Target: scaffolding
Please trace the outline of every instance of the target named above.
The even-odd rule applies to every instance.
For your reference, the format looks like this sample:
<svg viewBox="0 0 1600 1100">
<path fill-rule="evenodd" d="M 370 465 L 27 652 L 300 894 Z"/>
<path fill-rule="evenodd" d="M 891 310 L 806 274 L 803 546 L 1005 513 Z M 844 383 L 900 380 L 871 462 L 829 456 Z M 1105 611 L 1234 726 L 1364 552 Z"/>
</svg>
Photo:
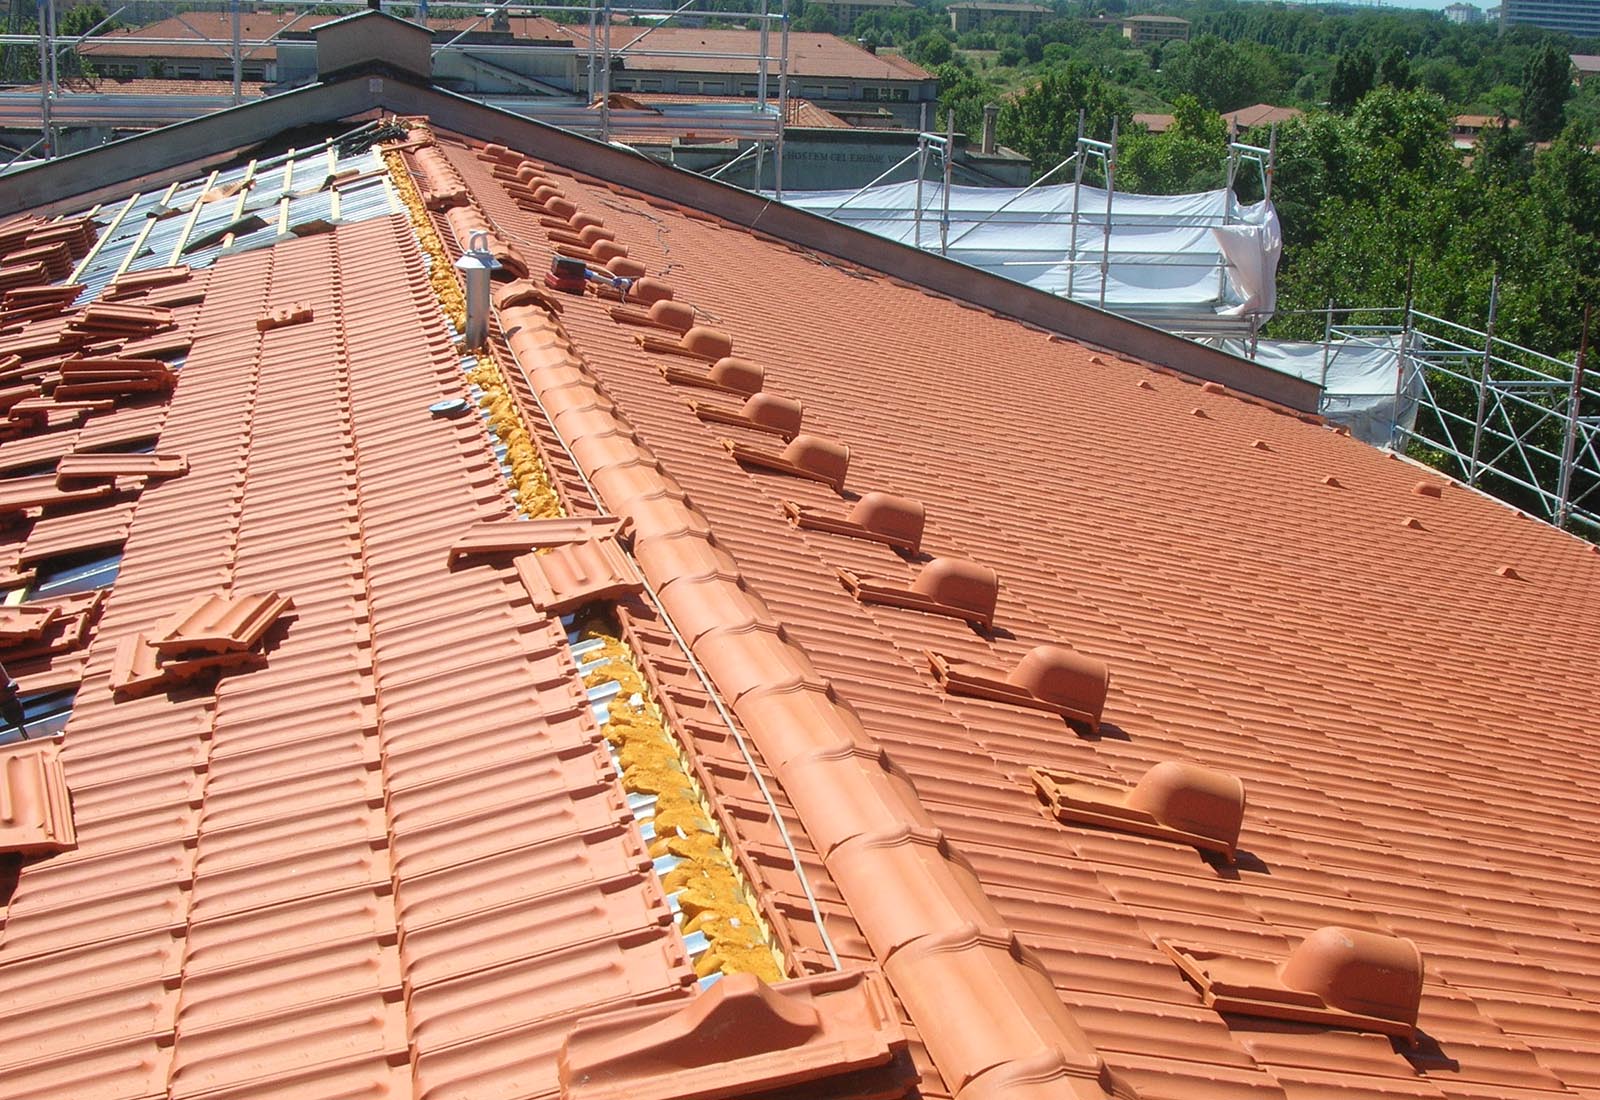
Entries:
<svg viewBox="0 0 1600 1100">
<path fill-rule="evenodd" d="M 1226 151 L 1226 189 L 1189 196 L 1145 196 L 1117 190 L 1118 133 L 1114 127 L 1109 141 L 1089 137 L 1081 112 L 1073 153 L 1021 189 L 953 186 L 954 116 L 947 116 L 944 132 L 922 131 L 916 150 L 855 191 L 789 193 L 785 201 L 823 216 L 996 273 L 1045 291 L 1118 313 L 1191 338 L 1229 336 L 1244 339 L 1249 347 L 1272 314 L 1278 239 L 1271 199 L 1276 137 L 1265 147 L 1231 141 Z M 1244 207 L 1235 196 L 1241 173 L 1254 168 L 1263 202 Z"/>
<path fill-rule="evenodd" d="M 434 57 L 455 54 L 477 61 L 499 57 L 556 57 L 575 60 L 579 73 L 567 95 L 553 87 L 547 95 L 472 94 L 478 101 L 611 143 L 617 135 L 670 136 L 690 130 L 700 139 L 749 142 L 747 150 L 759 163 L 772 154 L 776 189 L 782 191 L 783 131 L 789 112 L 789 21 L 787 0 L 760 0 L 749 12 L 719 12 L 698 0 L 667 8 L 614 5 L 611 0 L 575 5 L 503 2 L 488 6 L 460 5 L 478 14 L 433 48 Z M 326 9 L 368 10 L 367 0 L 247 0 L 187 4 L 179 18 L 195 37 L 138 39 L 138 44 L 154 48 L 207 46 L 231 63 L 231 91 L 227 94 L 163 95 L 76 92 L 61 79 L 61 60 L 68 54 L 107 39 L 94 37 L 132 6 L 125 3 L 81 36 L 58 34 L 57 0 L 35 0 L 38 24 L 35 34 L 0 33 L 0 45 L 38 49 L 39 90 L 24 93 L 0 91 L 0 129 L 38 131 L 40 137 L 8 160 L 55 157 L 59 130 L 68 127 L 130 128 L 179 122 L 244 102 L 244 63 L 266 48 L 275 48 L 330 18 Z M 653 58 L 748 64 L 755 72 L 753 100 L 694 106 L 668 105 L 648 110 L 614 104 L 613 71 L 628 58 Z M 759 24 L 754 53 L 653 49 L 648 39 L 656 28 L 686 17 L 732 16 Z M 577 18 L 579 31 L 570 45 L 469 41 L 472 31 L 490 29 L 497 18 L 554 14 Z M 242 12 L 286 8 L 293 16 L 265 38 L 243 35 Z M 229 13 L 229 36 L 211 37 L 182 18 L 184 14 L 206 9 Z M 649 24 L 642 33 L 618 44 L 616 26 L 618 14 Z M 429 0 L 403 5 L 424 21 L 429 18 Z"/>
<path fill-rule="evenodd" d="M 1586 311 L 1578 353 L 1567 361 L 1497 337 L 1494 332 L 1500 286 L 1493 282 L 1486 329 L 1474 329 L 1410 307 L 1319 310 L 1325 328 L 1321 342 L 1289 346 L 1300 352 L 1297 364 L 1277 354 L 1278 342 L 1262 341 L 1259 360 L 1322 384 L 1322 412 L 1332 421 L 1348 425 L 1357 436 L 1433 466 L 1544 521 L 1600 542 L 1600 387 L 1587 367 L 1590 318 Z"/>
</svg>

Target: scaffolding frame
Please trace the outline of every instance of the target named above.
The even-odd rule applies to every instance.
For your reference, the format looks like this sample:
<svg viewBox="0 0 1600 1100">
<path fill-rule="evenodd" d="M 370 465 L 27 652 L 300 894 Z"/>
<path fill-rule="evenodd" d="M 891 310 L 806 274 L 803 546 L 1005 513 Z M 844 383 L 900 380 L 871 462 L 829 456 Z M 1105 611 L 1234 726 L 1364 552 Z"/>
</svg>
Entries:
<svg viewBox="0 0 1600 1100">
<path fill-rule="evenodd" d="M 731 13 L 700 9 L 702 0 L 687 0 L 676 7 L 614 7 L 612 0 L 591 0 L 586 6 L 499 0 L 433 49 L 433 56 L 453 52 L 468 55 L 557 56 L 579 60 L 579 78 L 570 97 L 474 96 L 484 102 L 610 142 L 616 132 L 674 134 L 683 124 L 666 114 L 612 109 L 613 63 L 626 56 L 754 62 L 757 92 L 752 105 L 731 101 L 721 113 L 698 111 L 693 118 L 695 132 L 717 139 L 752 142 L 759 186 L 761 164 L 770 150 L 774 160 L 774 185 L 781 195 L 784 133 L 789 111 L 789 0 L 759 0 L 755 11 Z M 46 161 L 57 155 L 57 130 L 66 125 L 130 125 L 140 121 L 177 122 L 243 102 L 243 62 L 264 47 L 275 46 L 286 32 L 306 29 L 311 21 L 321 20 L 303 0 L 250 0 L 251 10 L 275 7 L 298 9 L 292 19 L 262 39 L 242 36 L 242 0 L 225 0 L 217 6 L 229 13 L 231 35 L 214 39 L 177 14 L 196 38 L 139 39 L 151 47 L 208 45 L 231 62 L 231 95 L 164 96 L 81 93 L 63 89 L 57 62 L 62 54 L 93 42 L 95 33 L 127 9 L 124 4 L 83 35 L 63 38 L 57 33 L 56 0 L 36 0 L 38 30 L 32 35 L 0 34 L 0 45 L 38 45 L 41 80 L 37 96 L 0 93 L 0 125 L 39 129 L 42 138 L 17 158 L 38 148 Z M 657 50 L 639 46 L 654 30 L 686 15 L 737 17 L 760 23 L 757 52 Z M 590 31 L 569 46 L 464 42 L 466 36 L 500 16 L 555 14 L 577 15 Z M 619 13 L 654 21 L 643 32 L 619 48 L 612 48 L 613 15 Z M 346 8 L 354 12 L 368 10 L 367 0 L 320 0 L 315 9 Z M 428 19 L 429 0 L 416 3 L 418 19 Z M 776 110 L 771 102 L 776 84 Z"/>
<path fill-rule="evenodd" d="M 1497 276 L 1491 286 L 1487 325 L 1481 331 L 1407 306 L 1335 309 L 1331 302 L 1325 311 L 1323 379 L 1342 348 L 1384 346 L 1398 349 L 1389 449 L 1426 460 L 1471 487 L 1497 497 L 1552 525 L 1600 541 L 1600 386 L 1588 368 L 1591 316 L 1586 309 L 1577 355 L 1568 361 L 1495 336 L 1500 283 Z"/>
<path fill-rule="evenodd" d="M 833 219 L 914 162 L 915 201 L 910 214 L 875 211 L 873 221 L 912 223 L 911 244 L 947 257 L 951 248 L 971 234 L 1007 212 L 1015 203 L 1067 170 L 1072 170 L 1073 197 L 1062 264 L 1066 269 L 1066 280 L 1057 295 L 1078 301 L 1075 291 L 1077 268 L 1087 265 L 1098 268 L 1101 283 L 1093 304 L 1105 310 L 1107 277 L 1113 263 L 1131 263 L 1110 248 L 1119 136 L 1115 122 L 1108 142 L 1088 136 L 1085 113 L 1080 109 L 1074 151 L 1062 161 L 1042 173 L 993 210 L 957 215 L 965 225 L 951 237 L 950 193 L 954 146 L 953 112 L 948 114 L 946 131 L 942 134 L 925 130 L 919 134 L 916 149 L 822 214 Z M 1242 170 L 1255 167 L 1264 198 L 1270 201 L 1275 170 L 1276 126 L 1266 147 L 1230 140 L 1226 150 L 1226 190 L 1234 193 Z M 1194 338 L 1218 335 L 1220 331 L 1239 330 L 1253 348 L 1268 315 L 1251 313 L 1240 316 L 1237 325 L 1216 324 L 1199 327 L 1166 327 L 1177 334 Z M 1096 167 L 1106 185 L 1104 211 L 1089 212 L 1082 207 L 1081 194 L 1087 172 Z M 923 187 L 931 164 L 939 168 L 942 178 L 941 200 L 937 214 L 926 210 Z M 1095 255 L 1079 256 L 1079 227 L 1088 224 L 1101 230 L 1101 246 Z M 1225 209 L 1222 215 L 1199 222 L 1170 222 L 1172 228 L 1233 225 L 1232 209 Z M 1217 271 L 1219 301 L 1226 290 L 1228 262 L 1220 257 L 1201 266 Z M 923 243 L 924 222 L 932 218 L 939 228 L 938 243 Z M 1006 261 L 1004 267 L 1037 266 L 1037 261 Z M 1163 266 L 1196 266 L 1192 263 L 1163 261 Z M 1058 230 L 1058 223 L 1048 223 L 1047 230 Z"/>
</svg>

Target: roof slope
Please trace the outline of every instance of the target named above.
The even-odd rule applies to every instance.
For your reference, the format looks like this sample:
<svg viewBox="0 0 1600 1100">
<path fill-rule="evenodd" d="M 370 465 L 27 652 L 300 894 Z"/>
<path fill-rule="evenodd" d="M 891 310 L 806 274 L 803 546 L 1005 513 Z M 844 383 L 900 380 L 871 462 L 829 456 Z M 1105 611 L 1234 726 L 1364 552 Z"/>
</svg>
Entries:
<svg viewBox="0 0 1600 1100">
<path fill-rule="evenodd" d="M 562 323 L 620 408 L 704 513 L 745 576 L 886 749 L 910 771 L 931 816 L 972 860 L 1000 914 L 1046 957 L 1065 1001 L 1106 1058 L 1155 1095 L 1184 1095 L 1225 1080 L 1234 1094 L 1484 1096 L 1509 1088 L 1593 1090 L 1586 1064 L 1600 1012 L 1592 854 L 1582 840 L 1596 812 L 1577 792 L 1594 778 L 1593 765 L 1575 756 L 1596 696 L 1582 657 L 1600 632 L 1600 559 L 1589 546 L 1320 426 L 980 312 L 588 181 L 561 182 L 581 209 L 604 210 L 609 228 L 766 371 L 766 388 L 804 401 L 805 428 L 850 444 L 849 489 L 904 493 L 928 505 L 927 553 L 971 558 L 1000 572 L 1002 586 L 993 641 L 943 617 L 857 605 L 837 584 L 839 566 L 908 581 L 918 570 L 883 548 L 789 528 L 776 507 L 785 498 L 836 511 L 843 505 L 824 485 L 738 470 L 715 440 L 728 429 L 701 424 L 599 303 L 569 305 Z M 1153 946 L 1159 936 L 1274 954 L 1328 923 L 1387 930 L 1418 941 L 1428 963 L 1421 1053 L 1397 1052 L 1386 1038 L 1216 1016 Z M 1025 770 L 1037 765 L 1127 784 L 1158 760 L 1192 758 L 1243 776 L 1250 796 L 1239 869 L 1220 871 L 1188 850 L 1120 834 L 1057 826 L 1041 814 Z M 940 695 L 926 670 L 925 648 L 1007 669 L 1032 645 L 1061 640 L 1109 660 L 1115 673 L 1100 738 L 1082 738 L 1048 715 Z M 502 203 L 493 213 L 514 240 L 537 240 L 536 222 Z M 479 195 L 494 193 L 485 169 L 460 153 L 452 160 Z M 1537 686 L 1507 672 L 1539 668 Z"/>
<path fill-rule="evenodd" d="M 676 382 L 709 364 L 649 343 L 598 294 L 503 297 L 492 348 L 529 436 L 574 515 L 627 511 L 634 521 L 633 562 L 656 595 L 620 601 L 651 684 L 681 736 L 793 973 L 830 968 L 819 920 L 843 964 L 883 968 L 906 1018 L 920 1095 L 1102 1095 L 1098 1058 L 1137 1096 L 1525 1098 L 1600 1095 L 1600 920 L 1596 907 L 1592 652 L 1600 633 L 1600 559 L 1589 546 L 1289 412 L 1040 330 L 588 175 L 531 148 L 536 171 L 763 372 L 763 392 L 801 400 L 803 431 L 850 446 L 843 490 L 737 461 L 722 440 L 775 452 L 773 434 L 701 417 L 740 398 Z M 21 869 L 0 940 L 0 1080 L 14 1097 L 321 1095 L 550 1097 L 560 1089 L 556 1051 L 574 1023 L 602 1008 L 686 997 L 695 975 L 558 618 L 538 610 L 510 564 L 451 568 L 451 548 L 474 523 L 513 514 L 498 453 L 481 421 L 431 414 L 440 399 L 471 395 L 428 273 L 438 262 L 397 212 L 249 251 L 205 250 L 215 264 L 133 297 L 172 314 L 183 360 L 172 398 L 10 413 L 0 456 L 16 494 L 68 491 L 28 480 L 70 451 L 155 440 L 188 469 L 89 500 L 50 498 L 3 542 L 15 571 L 69 549 L 124 544 L 117 579 L 86 645 L 52 659 L 23 690 L 81 682 L 63 748 L 79 846 Z M 1327 924 L 1406 935 L 1427 966 L 1415 1049 L 1369 1032 L 1219 1013 L 1203 1003 L 1160 942 L 1275 958 Z M 1059 823 L 1040 807 L 1030 767 L 1123 786 L 1176 757 L 1239 775 L 1249 795 L 1237 864 L 1113 829 Z M 295 605 L 246 664 L 135 698 L 111 691 L 127 641 L 213 590 L 291 595 Z M 517 156 L 447 137 L 405 161 L 428 195 L 459 194 L 426 222 L 454 251 L 467 230 L 487 225 L 504 260 L 541 272 L 574 232 L 513 198 Z M 1097 735 L 1043 712 L 944 692 L 926 652 L 1007 670 L 1039 643 L 1066 643 L 1112 667 Z M 935 558 L 970 559 L 1000 575 L 993 626 L 859 601 L 840 584 L 839 569 L 905 585 Z M 918 555 L 791 525 L 784 500 L 838 516 L 870 490 L 921 500 L 929 517 Z M 80 308 L 3 333 L 43 392 Z M 245 194 L 197 187 L 225 212 Z"/>
</svg>

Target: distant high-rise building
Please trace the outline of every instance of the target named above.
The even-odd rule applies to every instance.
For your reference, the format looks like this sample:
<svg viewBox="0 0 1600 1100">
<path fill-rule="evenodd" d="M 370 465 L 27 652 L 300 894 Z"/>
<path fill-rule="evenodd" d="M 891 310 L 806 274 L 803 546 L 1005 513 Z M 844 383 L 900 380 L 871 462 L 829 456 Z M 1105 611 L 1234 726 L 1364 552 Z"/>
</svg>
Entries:
<svg viewBox="0 0 1600 1100">
<path fill-rule="evenodd" d="M 1600 0 L 1504 0 L 1501 10 L 1502 26 L 1519 25 L 1531 25 L 1550 30 L 1567 32 L 1582 37 L 1600 37 Z"/>
<path fill-rule="evenodd" d="M 1468 3 L 1453 3 L 1442 9 L 1442 13 L 1447 20 L 1459 24 L 1479 24 L 1485 22 L 1485 15 L 1482 9 Z"/>
</svg>

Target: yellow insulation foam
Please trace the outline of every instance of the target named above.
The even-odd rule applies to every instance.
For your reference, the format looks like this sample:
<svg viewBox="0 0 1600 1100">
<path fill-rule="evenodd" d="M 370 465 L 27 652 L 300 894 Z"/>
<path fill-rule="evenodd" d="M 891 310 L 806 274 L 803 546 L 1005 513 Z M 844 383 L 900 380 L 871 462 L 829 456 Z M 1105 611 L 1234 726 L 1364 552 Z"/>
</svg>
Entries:
<svg viewBox="0 0 1600 1100">
<path fill-rule="evenodd" d="M 585 656 L 586 661 L 605 662 L 585 676 L 586 687 L 617 683 L 620 700 L 640 696 L 644 705 L 635 711 L 613 704 L 603 732 L 622 764 L 622 784 L 629 793 L 656 796 L 650 856 L 673 855 L 682 861 L 662 877 L 664 887 L 678 896 L 683 934 L 702 933 L 710 946 L 695 962 L 697 975 L 752 973 L 770 983 L 785 978 L 781 956 L 695 780 L 686 767 L 680 747 L 666 725 L 630 648 L 621 640 L 619 631 L 602 616 L 592 613 L 579 619 L 580 638 L 602 640 L 603 646 Z"/>
</svg>

